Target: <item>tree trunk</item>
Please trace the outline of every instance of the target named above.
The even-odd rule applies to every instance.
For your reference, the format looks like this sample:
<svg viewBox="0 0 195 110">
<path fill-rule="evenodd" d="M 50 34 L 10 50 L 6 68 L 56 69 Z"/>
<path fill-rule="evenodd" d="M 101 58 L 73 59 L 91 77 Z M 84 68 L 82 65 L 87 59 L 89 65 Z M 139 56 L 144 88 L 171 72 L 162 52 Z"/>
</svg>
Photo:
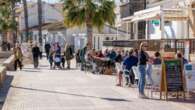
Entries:
<svg viewBox="0 0 195 110">
<path fill-rule="evenodd" d="M 23 0 L 23 5 L 24 13 L 25 27 L 25 33 L 26 41 L 30 40 L 29 39 L 29 30 L 28 17 L 28 12 L 27 1 L 25 0 Z"/>
<path fill-rule="evenodd" d="M 7 32 L 2 32 L 2 46 L 1 44 L 2 51 L 6 51 L 7 49 Z"/>
<path fill-rule="evenodd" d="M 91 50 L 93 48 L 92 44 L 93 32 L 93 28 L 91 24 L 89 23 L 88 22 L 86 26 L 87 30 L 87 34 L 88 42 L 88 46 Z"/>
<path fill-rule="evenodd" d="M 38 16 L 39 28 L 38 26 L 39 30 L 39 42 L 40 46 L 43 46 L 42 42 L 43 44 L 42 39 L 42 0 L 38 0 Z"/>
<path fill-rule="evenodd" d="M 15 5 L 15 0 L 13 0 L 11 1 L 12 13 L 12 19 L 15 23 L 16 21 L 15 17 L 16 17 L 15 11 L 15 7 L 16 3 Z M 12 33 L 13 38 L 13 42 L 14 46 L 13 44 L 14 47 L 17 40 L 17 25 L 16 27 Z"/>
</svg>

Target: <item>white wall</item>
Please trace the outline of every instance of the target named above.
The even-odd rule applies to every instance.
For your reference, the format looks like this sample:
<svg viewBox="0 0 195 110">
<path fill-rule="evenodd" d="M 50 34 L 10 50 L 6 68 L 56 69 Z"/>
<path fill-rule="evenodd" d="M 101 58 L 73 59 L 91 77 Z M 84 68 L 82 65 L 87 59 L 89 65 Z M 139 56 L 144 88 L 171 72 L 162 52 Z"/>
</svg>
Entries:
<svg viewBox="0 0 195 110">
<path fill-rule="evenodd" d="M 43 2 L 42 7 L 43 13 L 42 17 L 43 15 L 42 22 L 45 23 L 53 23 L 59 21 L 63 21 L 63 16 L 59 11 L 48 4 Z M 28 8 L 28 17 L 29 27 L 33 27 L 38 25 L 38 17 L 37 4 L 36 4 L 32 5 L 32 6 Z M 24 13 L 23 11 L 20 15 L 19 20 L 19 28 L 20 30 L 24 30 L 25 28 Z"/>
<path fill-rule="evenodd" d="M 177 38 L 178 39 L 186 38 L 190 37 L 186 35 L 188 35 L 187 32 L 187 21 L 171 21 L 170 23 L 166 24 L 165 23 L 164 31 L 165 29 L 164 37 L 169 39 L 173 39 Z M 161 30 L 160 25 L 158 25 L 152 24 L 150 21 L 149 28 L 149 38 L 152 39 L 161 39 Z"/>
</svg>

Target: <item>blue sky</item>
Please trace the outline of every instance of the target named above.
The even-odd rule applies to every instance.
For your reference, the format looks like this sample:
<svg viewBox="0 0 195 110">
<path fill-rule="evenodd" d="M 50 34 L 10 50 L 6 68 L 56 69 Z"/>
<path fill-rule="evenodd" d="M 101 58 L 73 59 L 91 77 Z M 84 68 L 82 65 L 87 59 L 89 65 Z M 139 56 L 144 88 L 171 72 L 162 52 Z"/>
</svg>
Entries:
<svg viewBox="0 0 195 110">
<path fill-rule="evenodd" d="M 43 0 L 45 1 L 53 3 L 61 0 Z"/>
</svg>

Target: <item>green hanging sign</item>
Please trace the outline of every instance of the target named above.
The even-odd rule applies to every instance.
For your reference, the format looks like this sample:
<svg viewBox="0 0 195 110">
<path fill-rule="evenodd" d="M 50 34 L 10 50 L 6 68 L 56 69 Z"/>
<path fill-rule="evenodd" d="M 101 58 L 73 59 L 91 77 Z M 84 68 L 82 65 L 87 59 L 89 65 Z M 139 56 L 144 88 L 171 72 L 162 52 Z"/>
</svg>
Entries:
<svg viewBox="0 0 195 110">
<path fill-rule="evenodd" d="M 152 24 L 159 25 L 160 25 L 160 20 L 152 20 Z"/>
</svg>

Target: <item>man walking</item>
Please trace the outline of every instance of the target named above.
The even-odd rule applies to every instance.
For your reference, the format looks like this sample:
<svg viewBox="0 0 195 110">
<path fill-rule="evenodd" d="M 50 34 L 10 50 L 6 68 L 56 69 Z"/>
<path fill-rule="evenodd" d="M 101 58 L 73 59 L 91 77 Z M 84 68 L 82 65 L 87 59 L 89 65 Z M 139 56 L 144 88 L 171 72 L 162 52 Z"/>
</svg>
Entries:
<svg viewBox="0 0 195 110">
<path fill-rule="evenodd" d="M 33 58 L 34 68 L 38 68 L 39 62 L 40 50 L 38 46 L 37 47 L 37 43 L 35 43 L 34 47 L 32 49 Z"/>
<path fill-rule="evenodd" d="M 48 43 L 46 43 L 45 46 L 45 50 L 47 59 L 49 59 L 50 48 L 51 48 L 50 44 Z"/>
<path fill-rule="evenodd" d="M 65 59 L 67 63 L 67 69 L 70 69 L 71 60 L 72 60 L 74 56 L 73 57 L 73 53 L 72 49 L 70 45 L 66 43 L 65 46 L 64 51 Z"/>
<path fill-rule="evenodd" d="M 81 49 L 79 55 L 81 62 L 81 70 L 84 71 L 84 65 L 86 61 L 85 60 L 85 56 L 88 50 L 88 44 L 83 48 Z"/>
</svg>

